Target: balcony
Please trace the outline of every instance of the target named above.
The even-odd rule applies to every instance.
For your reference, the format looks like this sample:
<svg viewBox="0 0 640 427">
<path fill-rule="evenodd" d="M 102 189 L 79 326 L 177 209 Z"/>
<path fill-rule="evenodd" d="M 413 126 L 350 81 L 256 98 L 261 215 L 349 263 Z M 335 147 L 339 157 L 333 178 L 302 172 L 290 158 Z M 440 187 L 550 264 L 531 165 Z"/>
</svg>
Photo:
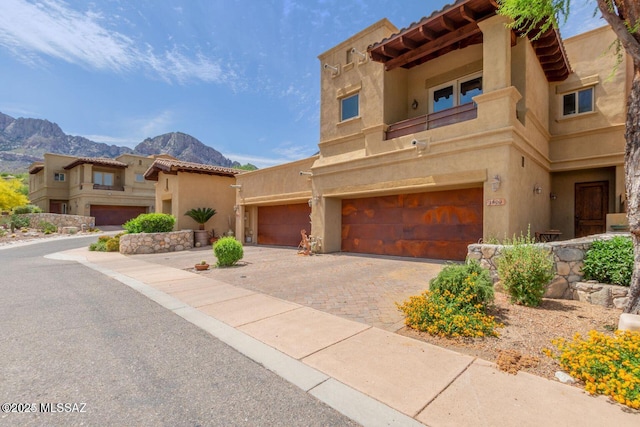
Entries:
<svg viewBox="0 0 640 427">
<path fill-rule="evenodd" d="M 408 135 L 423 131 L 453 124 L 477 118 L 477 105 L 472 102 L 434 113 L 405 120 L 390 125 L 386 132 L 386 140 Z"/>
<path fill-rule="evenodd" d="M 122 186 L 111 186 L 107 185 L 93 184 L 93 189 L 96 190 L 118 191 L 125 191 L 124 187 Z"/>
</svg>

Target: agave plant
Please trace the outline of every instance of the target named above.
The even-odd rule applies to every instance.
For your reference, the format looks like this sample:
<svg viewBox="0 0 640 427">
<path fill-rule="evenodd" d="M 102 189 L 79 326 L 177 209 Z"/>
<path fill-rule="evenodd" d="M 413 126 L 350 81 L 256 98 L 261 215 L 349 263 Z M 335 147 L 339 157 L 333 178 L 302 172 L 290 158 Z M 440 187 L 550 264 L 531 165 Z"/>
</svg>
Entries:
<svg viewBox="0 0 640 427">
<path fill-rule="evenodd" d="M 200 226 L 200 230 L 204 230 L 204 224 L 212 217 L 216 214 L 216 210 L 211 208 L 193 208 L 186 212 L 185 215 L 190 217 L 197 222 Z"/>
</svg>

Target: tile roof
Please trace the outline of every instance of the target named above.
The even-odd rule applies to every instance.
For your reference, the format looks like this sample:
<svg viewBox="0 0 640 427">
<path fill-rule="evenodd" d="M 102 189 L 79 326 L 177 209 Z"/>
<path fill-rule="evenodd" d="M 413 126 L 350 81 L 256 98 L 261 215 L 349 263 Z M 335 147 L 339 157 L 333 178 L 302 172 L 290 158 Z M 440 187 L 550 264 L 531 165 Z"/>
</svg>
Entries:
<svg viewBox="0 0 640 427">
<path fill-rule="evenodd" d="M 69 170 L 79 165 L 84 164 L 88 164 L 104 166 L 119 168 L 126 168 L 128 165 L 115 159 L 105 158 L 80 157 L 64 167 L 65 170 Z"/>
<path fill-rule="evenodd" d="M 159 158 L 154 161 L 144 175 L 145 179 L 149 180 L 158 181 L 158 172 L 162 172 L 170 174 L 176 174 L 179 172 L 185 172 L 206 174 L 232 177 L 245 171 L 242 170 L 213 165 L 208 165 L 171 159 Z"/>
</svg>

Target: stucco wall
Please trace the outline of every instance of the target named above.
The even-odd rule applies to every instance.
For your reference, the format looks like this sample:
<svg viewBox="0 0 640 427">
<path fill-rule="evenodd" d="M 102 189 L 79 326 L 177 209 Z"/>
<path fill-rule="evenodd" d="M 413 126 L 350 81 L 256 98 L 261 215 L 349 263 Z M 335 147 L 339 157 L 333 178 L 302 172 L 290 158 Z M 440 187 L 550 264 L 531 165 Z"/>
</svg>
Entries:
<svg viewBox="0 0 640 427">
<path fill-rule="evenodd" d="M 229 230 L 229 220 L 233 231 L 235 224 L 235 213 L 233 208 L 235 203 L 235 190 L 229 186 L 235 183 L 235 178 L 197 173 L 179 172 L 175 175 L 159 172 L 156 188 L 156 203 L 159 212 L 173 214 L 176 218 L 175 229 L 198 229 L 199 225 L 192 219 L 184 215 L 189 209 L 208 207 L 216 210 L 216 214 L 205 224 L 205 230 L 214 230 L 216 236 L 221 235 Z"/>
</svg>

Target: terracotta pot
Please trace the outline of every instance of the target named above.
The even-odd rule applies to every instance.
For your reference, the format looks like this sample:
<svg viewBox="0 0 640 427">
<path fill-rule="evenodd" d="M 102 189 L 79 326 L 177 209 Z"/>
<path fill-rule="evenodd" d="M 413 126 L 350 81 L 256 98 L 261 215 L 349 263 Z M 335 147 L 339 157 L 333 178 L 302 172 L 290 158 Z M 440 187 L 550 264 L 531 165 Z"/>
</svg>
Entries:
<svg viewBox="0 0 640 427">
<path fill-rule="evenodd" d="M 209 264 L 196 264 L 195 266 L 196 270 L 201 271 L 210 269 L 209 268 Z"/>
</svg>

